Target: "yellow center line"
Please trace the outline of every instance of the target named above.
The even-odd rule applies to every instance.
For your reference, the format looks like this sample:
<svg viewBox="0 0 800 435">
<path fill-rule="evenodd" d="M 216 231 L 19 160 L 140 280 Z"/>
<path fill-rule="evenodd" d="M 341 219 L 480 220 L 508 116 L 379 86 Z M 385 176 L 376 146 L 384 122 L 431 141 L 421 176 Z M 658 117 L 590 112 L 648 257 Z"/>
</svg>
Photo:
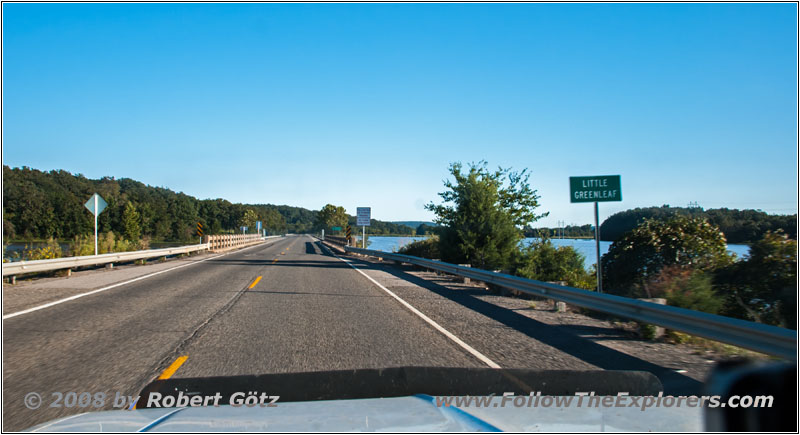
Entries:
<svg viewBox="0 0 800 435">
<path fill-rule="evenodd" d="M 262 276 L 258 276 L 252 283 L 248 288 L 251 289 L 257 285 L 257 283 L 261 280 Z"/>
<path fill-rule="evenodd" d="M 187 360 L 188 356 L 181 356 L 174 361 L 158 378 L 158 380 L 163 380 L 168 379 L 180 368 L 183 363 Z"/>
</svg>

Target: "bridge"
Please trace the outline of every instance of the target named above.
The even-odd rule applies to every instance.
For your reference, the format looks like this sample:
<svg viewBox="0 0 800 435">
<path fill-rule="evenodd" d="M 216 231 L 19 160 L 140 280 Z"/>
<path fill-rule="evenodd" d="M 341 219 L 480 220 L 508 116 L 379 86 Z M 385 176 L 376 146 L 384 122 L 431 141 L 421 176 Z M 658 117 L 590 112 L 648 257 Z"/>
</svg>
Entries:
<svg viewBox="0 0 800 435">
<path fill-rule="evenodd" d="M 52 419 L 99 409 L 72 407 L 49 407 L 54 393 L 83 392 L 136 396 L 150 381 L 160 378 L 202 377 L 411 366 L 559 369 L 645 370 L 658 376 L 668 394 L 697 394 L 714 361 L 687 348 L 642 340 L 606 321 L 574 313 L 560 313 L 531 306 L 531 301 L 494 294 L 478 283 L 385 259 L 356 255 L 307 235 L 294 235 L 244 243 L 211 253 L 206 249 L 189 256 L 142 265 L 125 265 L 74 272 L 68 277 L 46 277 L 3 287 L 3 328 L 4 430 L 21 430 Z M 34 391 L 45 401 L 38 410 L 29 409 L 23 399 Z"/>
</svg>

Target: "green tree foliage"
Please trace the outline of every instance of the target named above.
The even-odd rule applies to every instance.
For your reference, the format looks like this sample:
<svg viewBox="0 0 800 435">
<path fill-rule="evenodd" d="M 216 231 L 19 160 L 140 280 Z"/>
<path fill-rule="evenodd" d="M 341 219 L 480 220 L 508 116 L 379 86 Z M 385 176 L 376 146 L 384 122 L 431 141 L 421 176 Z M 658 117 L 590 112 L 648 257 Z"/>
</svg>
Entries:
<svg viewBox="0 0 800 435">
<path fill-rule="evenodd" d="M 88 179 L 82 175 L 61 170 L 45 172 L 26 167 L 12 168 L 3 166 L 3 233 L 6 239 L 43 240 L 50 238 L 73 241 L 75 237 L 93 234 L 94 224 L 92 215 L 83 205 L 95 191 L 107 201 L 108 207 L 99 216 L 99 230 L 103 233 L 110 231 L 119 236 L 125 235 L 125 208 L 129 202 L 134 204 L 140 216 L 140 234 L 156 241 L 196 241 L 196 224 L 203 223 L 205 235 L 239 233 L 239 220 L 248 209 L 253 211 L 266 229 L 269 234 L 306 233 L 317 230 L 317 211 L 284 205 L 260 204 L 235 204 L 223 199 L 202 200 L 161 187 L 149 186 L 134 180 L 105 177 L 99 180 Z M 375 234 L 411 234 L 413 229 L 400 225 L 374 220 L 368 232 Z"/>
<path fill-rule="evenodd" d="M 726 297 L 724 311 L 726 315 L 794 329 L 796 324 L 797 280 L 797 242 L 788 238 L 785 234 L 768 232 L 763 238 L 751 246 L 749 253 L 743 260 L 729 265 L 718 271 L 715 281 L 721 293 Z"/>
<path fill-rule="evenodd" d="M 455 263 L 468 263 L 475 267 L 486 269 L 509 268 L 513 255 L 517 252 L 519 243 L 523 236 L 522 228 L 545 215 L 536 215 L 535 210 L 539 205 L 537 192 L 529 187 L 527 171 L 517 172 L 501 168 L 496 171 L 488 171 L 485 161 L 477 164 L 470 164 L 469 170 L 464 174 L 461 163 L 452 163 L 449 170 L 455 181 L 445 180 L 445 191 L 439 194 L 444 203 L 438 205 L 431 203 L 425 207 L 436 214 L 436 222 L 444 227 L 440 231 L 440 251 L 442 260 Z"/>
<path fill-rule="evenodd" d="M 666 266 L 676 265 L 706 271 L 711 271 L 732 261 L 726 250 L 726 241 L 719 229 L 704 219 L 675 216 L 665 221 L 651 219 L 645 221 L 613 243 L 602 259 L 602 270 L 605 289 L 610 293 L 633 297 L 653 297 L 647 284 Z"/>
<path fill-rule="evenodd" d="M 430 225 L 423 223 L 418 226 L 415 231 L 415 235 L 422 236 L 428 235 L 437 234 L 440 227 L 435 225 Z"/>
<path fill-rule="evenodd" d="M 584 269 L 584 257 L 571 246 L 555 247 L 549 239 L 544 240 L 533 243 L 521 249 L 520 253 L 515 259 L 513 274 L 530 279 L 549 282 L 566 281 L 568 286 L 592 290 L 596 287 L 594 276 Z"/>
<path fill-rule="evenodd" d="M 335 206 L 331 204 L 326 204 L 319 212 L 317 216 L 319 227 L 326 229 L 331 229 L 331 227 L 342 227 L 342 232 L 347 225 L 348 217 L 344 208 L 340 206 Z"/>
<path fill-rule="evenodd" d="M 414 229 L 408 227 L 408 226 L 385 221 L 381 221 L 374 219 L 370 219 L 370 225 L 367 229 L 367 235 L 412 235 L 415 233 Z M 356 216 L 348 216 L 347 224 L 351 226 L 354 232 L 357 227 L 356 222 Z"/>
<path fill-rule="evenodd" d="M 569 225 L 562 228 L 554 228 L 544 227 L 536 228 L 526 227 L 524 232 L 526 237 L 545 238 L 545 237 L 554 238 L 562 235 L 566 238 L 594 238 L 594 232 L 593 225 L 588 224 L 580 226 L 575 226 Z"/>
<path fill-rule="evenodd" d="M 130 241 L 138 241 L 141 233 L 141 227 L 140 225 L 141 217 L 135 206 L 132 202 L 128 202 L 125 207 L 122 218 L 125 238 Z"/>
<path fill-rule="evenodd" d="M 244 210 L 239 219 L 237 223 L 239 227 L 247 227 L 249 232 L 254 232 L 256 228 L 256 223 L 259 219 L 257 213 L 253 210 L 248 208 Z"/>
<path fill-rule="evenodd" d="M 431 259 L 436 259 L 440 258 L 439 245 L 439 241 L 438 236 L 433 236 L 425 239 L 412 242 L 402 247 L 398 251 L 398 253 L 408 255 Z"/>
<path fill-rule="evenodd" d="M 676 265 L 663 267 L 660 272 L 650 280 L 647 287 L 653 298 L 665 298 L 668 305 L 717 314 L 722 306 L 723 300 L 714 290 L 712 281 L 713 273 Z"/>
<path fill-rule="evenodd" d="M 752 243 L 762 238 L 766 232 L 781 230 L 796 241 L 797 215 L 770 215 L 764 212 L 756 210 L 740 210 L 723 208 L 704 210 L 698 207 L 686 208 L 665 206 L 659 207 L 637 208 L 616 213 L 605 220 L 601 225 L 601 239 L 608 241 L 614 241 L 643 222 L 648 219 L 667 220 L 677 215 L 689 217 L 704 218 L 714 225 L 720 228 L 729 243 Z"/>
</svg>

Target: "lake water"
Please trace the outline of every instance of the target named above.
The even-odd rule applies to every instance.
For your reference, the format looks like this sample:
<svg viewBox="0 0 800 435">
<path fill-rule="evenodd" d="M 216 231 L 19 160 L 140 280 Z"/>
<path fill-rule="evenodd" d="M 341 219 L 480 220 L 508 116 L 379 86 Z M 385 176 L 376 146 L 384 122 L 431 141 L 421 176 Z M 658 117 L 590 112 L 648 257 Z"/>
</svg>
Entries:
<svg viewBox="0 0 800 435">
<path fill-rule="evenodd" d="M 557 247 L 566 246 L 572 247 L 585 257 L 585 267 L 588 269 L 596 263 L 596 254 L 595 241 L 592 239 L 551 239 L 552 243 Z M 398 237 L 368 236 L 368 249 L 389 252 L 395 252 L 407 244 L 417 240 L 422 240 L 426 237 Z M 749 245 L 727 244 L 728 253 L 734 253 L 740 259 L 749 252 Z M 612 242 L 600 242 L 601 255 L 607 253 Z M 536 239 L 530 238 L 525 238 L 522 243 L 526 245 L 531 243 Z"/>
</svg>

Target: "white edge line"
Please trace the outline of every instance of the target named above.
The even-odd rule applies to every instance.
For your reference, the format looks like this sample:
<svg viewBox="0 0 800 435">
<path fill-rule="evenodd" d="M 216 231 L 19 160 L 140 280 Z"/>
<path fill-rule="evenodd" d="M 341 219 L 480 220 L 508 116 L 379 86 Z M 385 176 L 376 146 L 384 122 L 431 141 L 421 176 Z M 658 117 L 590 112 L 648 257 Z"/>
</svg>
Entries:
<svg viewBox="0 0 800 435">
<path fill-rule="evenodd" d="M 237 252 L 239 252 L 252 247 L 247 247 L 241 250 L 233 251 L 188 263 L 160 271 L 145 275 L 129 280 L 98 289 L 89 292 L 83 293 L 45 304 L 17 312 L 1 316 L 3 321 L 7 319 L 33 312 L 50 307 L 86 296 L 112 289 L 121 286 L 157 275 L 184 267 L 197 264 L 206 261 Z M 253 247 L 261 246 L 259 245 L 251 246 Z"/>
<path fill-rule="evenodd" d="M 331 255 L 344 262 L 364 276 L 399 302 L 411 311 L 444 335 L 451 340 L 466 350 L 471 354 L 492 368 L 498 369 L 502 367 L 463 341 L 427 316 L 371 277 L 355 266 L 348 260 L 342 258 L 337 255 L 325 245 L 321 244 Z"/>
</svg>

